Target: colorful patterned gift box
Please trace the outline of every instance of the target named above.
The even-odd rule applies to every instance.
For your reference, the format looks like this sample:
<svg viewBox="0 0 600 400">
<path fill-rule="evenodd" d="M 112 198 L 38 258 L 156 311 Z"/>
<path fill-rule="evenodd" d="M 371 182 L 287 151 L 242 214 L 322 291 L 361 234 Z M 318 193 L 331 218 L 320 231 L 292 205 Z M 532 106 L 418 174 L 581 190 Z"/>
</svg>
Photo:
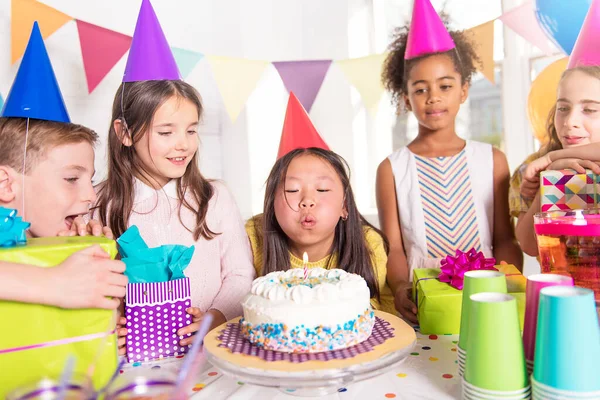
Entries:
<svg viewBox="0 0 600 400">
<path fill-rule="evenodd" d="M 541 174 L 541 208 L 542 212 L 562 210 L 584 209 L 596 207 L 600 195 L 598 190 L 600 182 L 600 176 L 596 175 L 590 170 L 586 170 L 586 174 L 579 174 L 572 170 L 563 170 L 559 171 L 543 171 Z"/>
<path fill-rule="evenodd" d="M 0 399 L 4 399 L 7 393 L 18 387 L 36 380 L 45 375 L 59 377 L 70 354 L 76 356 L 75 373 L 86 374 L 90 365 L 95 365 L 93 377 L 94 386 L 97 390 L 107 383 L 117 366 L 117 340 L 114 331 L 115 320 L 113 311 L 97 309 L 64 309 L 48 306 L 4 301 L 0 301 L 0 314 L 2 321 L 0 332 Z M 64 237 L 36 238 L 27 240 L 27 245 L 0 249 L 0 261 L 34 265 L 46 268 L 58 265 L 72 254 L 97 243 L 114 259 L 117 253 L 115 241 L 105 238 L 85 236 L 87 237 Z"/>
<path fill-rule="evenodd" d="M 422 334 L 460 334 L 460 329 L 462 298 L 462 291 L 453 287 L 448 283 L 440 282 L 439 277 L 441 269 L 435 268 L 414 269 L 413 276 L 413 300 L 417 305 L 420 330 Z M 494 267 L 507 275 L 507 287 L 508 293 L 516 297 L 518 306 L 521 328 L 523 327 L 526 279 L 514 265 L 498 265 Z"/>
</svg>

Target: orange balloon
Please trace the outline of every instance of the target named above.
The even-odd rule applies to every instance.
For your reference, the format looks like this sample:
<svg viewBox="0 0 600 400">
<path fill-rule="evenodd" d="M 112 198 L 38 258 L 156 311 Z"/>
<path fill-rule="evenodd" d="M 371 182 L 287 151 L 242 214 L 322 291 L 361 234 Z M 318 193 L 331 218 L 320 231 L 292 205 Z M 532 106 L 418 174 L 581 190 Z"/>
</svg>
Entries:
<svg viewBox="0 0 600 400">
<path fill-rule="evenodd" d="M 547 119 L 550 112 L 556 101 L 557 90 L 561 75 L 566 69 L 568 61 L 568 56 L 554 62 L 546 67 L 535 79 L 531 85 L 528 97 L 528 117 L 535 136 L 541 143 L 545 143 L 548 139 L 548 134 L 546 128 Z"/>
</svg>

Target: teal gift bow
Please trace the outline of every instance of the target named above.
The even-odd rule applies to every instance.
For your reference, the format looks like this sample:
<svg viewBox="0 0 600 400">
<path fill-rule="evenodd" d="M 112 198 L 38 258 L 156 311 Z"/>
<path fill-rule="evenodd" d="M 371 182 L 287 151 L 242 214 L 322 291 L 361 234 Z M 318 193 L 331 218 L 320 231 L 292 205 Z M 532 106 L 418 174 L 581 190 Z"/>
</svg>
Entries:
<svg viewBox="0 0 600 400">
<path fill-rule="evenodd" d="M 30 227 L 30 223 L 22 220 L 22 217 L 18 217 L 15 209 L 0 207 L 0 247 L 14 247 L 18 245 L 25 245 L 27 240 L 25 231 Z"/>
</svg>

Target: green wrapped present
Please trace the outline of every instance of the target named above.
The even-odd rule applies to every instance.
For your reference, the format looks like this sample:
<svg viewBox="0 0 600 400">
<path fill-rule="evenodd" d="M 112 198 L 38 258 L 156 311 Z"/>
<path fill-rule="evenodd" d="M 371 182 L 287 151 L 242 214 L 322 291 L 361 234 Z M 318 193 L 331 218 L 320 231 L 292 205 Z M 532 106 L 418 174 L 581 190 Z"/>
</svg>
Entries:
<svg viewBox="0 0 600 400">
<path fill-rule="evenodd" d="M 421 333 L 426 334 L 459 334 L 460 330 L 462 299 L 462 291 L 453 287 L 448 283 L 440 282 L 438 278 L 442 269 L 436 268 L 423 268 L 413 270 L 413 298 L 418 310 L 417 314 Z M 526 278 L 512 265 L 498 265 L 494 267 L 506 274 L 508 293 L 514 296 L 517 300 L 521 329 L 523 328 L 525 301 Z"/>
<path fill-rule="evenodd" d="M 48 306 L 4 301 L 0 301 L 0 313 L 3 323 L 0 332 L 0 399 L 4 399 L 11 390 L 46 376 L 59 377 L 70 354 L 76 356 L 75 373 L 86 374 L 90 366 L 94 365 L 93 374 L 93 384 L 98 389 L 107 383 L 117 366 L 117 338 L 114 332 L 114 311 L 97 309 L 64 309 Z M 8 248 L 0 248 L 0 261 L 34 265 L 41 267 L 50 267 L 58 265 L 72 254 L 95 244 L 100 245 L 113 259 L 117 253 L 115 241 L 106 238 L 88 236 L 84 237 L 56 237 L 27 239 L 27 245 Z"/>
</svg>

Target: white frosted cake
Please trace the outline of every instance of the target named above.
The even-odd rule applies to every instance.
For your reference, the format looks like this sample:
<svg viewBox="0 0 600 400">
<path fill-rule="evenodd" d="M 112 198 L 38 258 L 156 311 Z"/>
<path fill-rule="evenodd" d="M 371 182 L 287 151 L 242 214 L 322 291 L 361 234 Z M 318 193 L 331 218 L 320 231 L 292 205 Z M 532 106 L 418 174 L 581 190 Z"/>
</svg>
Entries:
<svg viewBox="0 0 600 400">
<path fill-rule="evenodd" d="M 370 336 L 375 320 L 373 311 L 370 305 L 370 291 L 365 281 L 361 276 L 338 269 L 327 270 L 320 268 L 310 269 L 305 280 L 303 269 L 296 268 L 285 271 L 273 272 L 254 280 L 251 291 L 242 302 L 244 316 L 240 322 L 243 334 L 252 343 L 270 350 L 299 353 L 312 353 L 340 349 L 355 345 L 365 340 Z"/>
</svg>

